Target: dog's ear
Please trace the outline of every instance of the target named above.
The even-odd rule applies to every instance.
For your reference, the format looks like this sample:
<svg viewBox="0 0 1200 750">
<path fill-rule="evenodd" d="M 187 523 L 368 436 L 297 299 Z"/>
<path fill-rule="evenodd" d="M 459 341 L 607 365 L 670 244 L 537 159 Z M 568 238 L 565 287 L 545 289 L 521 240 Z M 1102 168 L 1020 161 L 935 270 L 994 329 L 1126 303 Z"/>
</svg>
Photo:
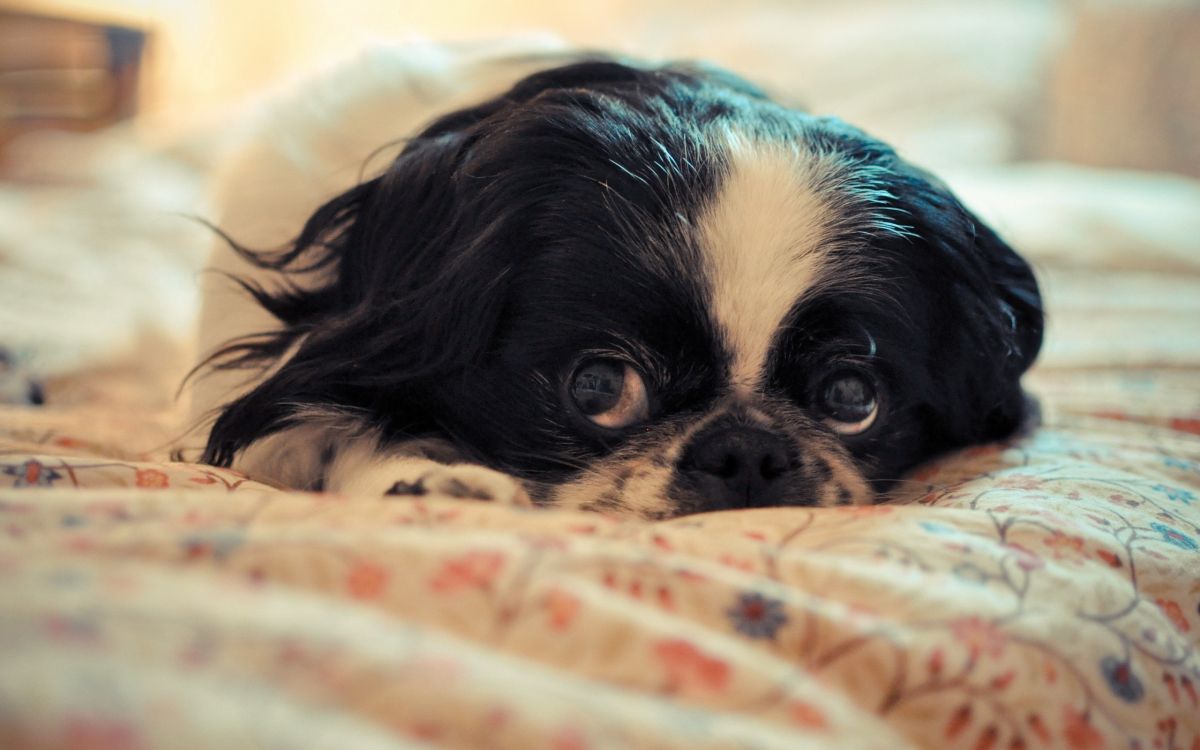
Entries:
<svg viewBox="0 0 1200 750">
<path fill-rule="evenodd" d="M 508 280 L 523 249 L 510 235 L 521 226 L 514 218 L 524 198 L 521 194 L 495 201 L 492 210 L 475 204 L 469 196 L 505 189 L 497 184 L 486 190 L 471 162 L 474 146 L 494 128 L 484 125 L 526 105 L 543 92 L 628 84 L 647 72 L 612 60 L 592 59 L 532 74 L 498 97 L 436 119 L 412 140 L 383 174 L 334 198 L 316 211 L 290 246 L 279 252 L 258 252 L 233 246 L 251 265 L 280 274 L 268 287 L 243 279 L 241 285 L 281 322 L 281 329 L 231 343 L 207 364 L 220 368 L 263 368 L 273 373 L 241 398 L 225 406 L 212 427 L 204 461 L 226 465 L 251 442 L 289 425 L 292 416 L 313 405 L 403 416 L 404 423 L 391 426 L 396 432 L 421 432 L 437 427 L 428 405 L 429 384 L 481 360 L 491 344 L 507 298 Z"/>
<path fill-rule="evenodd" d="M 1038 284 L 1028 263 L 934 178 L 919 170 L 908 168 L 903 207 L 913 222 L 919 245 L 916 263 L 931 304 L 932 343 L 928 367 L 935 389 L 930 398 L 945 443 L 955 445 L 1005 437 L 1017 428 L 1026 414 L 1028 400 L 1020 384 L 1021 375 L 1031 366 L 1043 344 L 1044 316 Z"/>
<path fill-rule="evenodd" d="M 410 422 L 396 427 L 419 432 L 430 428 L 421 405 L 424 384 L 478 360 L 487 351 L 503 307 L 512 260 L 507 222 L 463 209 L 457 182 L 465 177 L 455 174 L 468 147 L 466 131 L 441 129 L 414 139 L 382 175 L 348 190 L 316 210 L 293 243 L 280 252 L 259 252 L 234 246 L 240 255 L 258 268 L 279 273 L 267 286 L 242 279 L 241 285 L 281 322 L 279 329 L 233 342 L 207 363 L 214 368 L 257 368 L 272 373 L 249 392 L 224 407 L 212 426 L 203 461 L 225 466 L 251 442 L 289 425 L 293 415 L 312 405 L 378 412 L 382 401 L 412 400 L 387 412 L 403 413 Z M 474 115 L 458 113 L 464 123 Z"/>
</svg>

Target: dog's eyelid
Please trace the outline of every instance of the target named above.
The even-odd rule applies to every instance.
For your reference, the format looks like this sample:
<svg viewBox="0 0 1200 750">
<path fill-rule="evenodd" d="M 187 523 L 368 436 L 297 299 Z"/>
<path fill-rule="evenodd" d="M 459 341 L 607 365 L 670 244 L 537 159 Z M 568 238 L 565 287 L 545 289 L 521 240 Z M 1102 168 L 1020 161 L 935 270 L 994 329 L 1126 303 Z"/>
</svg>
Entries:
<svg viewBox="0 0 1200 750">
<path fill-rule="evenodd" d="M 584 362 L 590 359 L 612 359 L 617 360 L 633 368 L 650 383 L 659 383 L 663 382 L 666 371 L 658 357 L 646 347 L 634 342 L 626 343 L 622 342 L 611 345 L 587 348 L 577 351 L 564 368 L 564 375 L 569 376 Z"/>
</svg>

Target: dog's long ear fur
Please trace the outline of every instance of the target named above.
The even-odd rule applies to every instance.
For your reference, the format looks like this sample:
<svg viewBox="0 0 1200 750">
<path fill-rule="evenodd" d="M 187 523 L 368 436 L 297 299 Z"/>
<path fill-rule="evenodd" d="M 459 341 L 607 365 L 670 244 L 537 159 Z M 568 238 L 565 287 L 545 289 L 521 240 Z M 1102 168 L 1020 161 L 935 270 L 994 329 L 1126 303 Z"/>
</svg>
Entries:
<svg viewBox="0 0 1200 750">
<path fill-rule="evenodd" d="M 238 278 L 243 288 L 280 321 L 280 328 L 232 342 L 204 364 L 217 369 L 257 368 L 273 372 L 252 390 L 224 407 L 211 428 L 203 461 L 226 466 L 253 441 L 286 427 L 309 405 L 403 415 L 403 422 L 385 426 L 391 432 L 417 434 L 436 428 L 435 416 L 423 407 L 427 384 L 477 360 L 486 352 L 503 309 L 513 258 L 505 256 L 517 243 L 506 241 L 507 224 L 463 209 L 460 183 L 473 178 L 460 170 L 476 138 L 477 125 L 507 108 L 521 105 L 544 91 L 622 80 L 637 75 L 636 70 L 611 62 L 591 61 L 532 76 L 494 100 L 440 117 L 412 140 L 382 175 L 355 187 L 317 209 L 293 243 L 281 251 L 256 251 L 230 244 L 250 265 L 279 274 L 271 287 Z M 306 284 L 291 283 L 301 273 Z"/>
<path fill-rule="evenodd" d="M 989 227 L 966 208 L 934 177 L 908 166 L 905 208 L 926 245 L 927 261 L 920 269 L 937 309 L 933 316 L 934 325 L 928 366 L 941 396 L 930 402 L 952 405 L 932 421 L 942 430 L 941 441 L 951 446 L 1005 437 L 1018 427 L 1027 412 L 1027 399 L 1020 385 L 1021 375 L 1033 364 L 1043 341 L 1044 317 L 1040 292 L 1031 267 Z"/>
<path fill-rule="evenodd" d="M 446 177 L 453 169 L 456 147 L 452 136 L 414 142 L 383 174 L 331 200 L 313 214 L 294 243 L 283 252 L 269 253 L 239 249 L 239 254 L 257 267 L 280 272 L 279 280 L 269 288 L 244 279 L 241 285 L 281 322 L 279 329 L 232 343 L 208 362 L 215 368 L 273 368 L 274 372 L 248 393 L 225 407 L 213 425 L 203 460 L 225 466 L 250 443 L 288 425 L 292 414 L 313 404 L 350 409 L 368 408 L 379 379 L 390 376 L 400 384 L 447 365 L 447 359 L 470 356 L 487 336 L 504 270 L 492 269 L 491 281 L 484 283 L 483 257 L 478 270 L 445 282 L 454 271 L 446 250 L 462 228 L 455 224 L 450 206 L 454 199 Z M 289 274 L 319 275 L 321 283 L 289 283 Z"/>
</svg>

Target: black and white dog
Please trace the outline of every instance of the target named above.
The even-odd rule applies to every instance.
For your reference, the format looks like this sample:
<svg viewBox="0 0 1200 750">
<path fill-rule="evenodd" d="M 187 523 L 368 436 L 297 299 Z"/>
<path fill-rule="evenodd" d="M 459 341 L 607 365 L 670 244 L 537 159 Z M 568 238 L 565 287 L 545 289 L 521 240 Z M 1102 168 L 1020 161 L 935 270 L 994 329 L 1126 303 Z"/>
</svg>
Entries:
<svg viewBox="0 0 1200 750">
<path fill-rule="evenodd" d="M 1019 381 L 1039 351 L 1044 324 L 1038 287 L 1029 266 L 932 176 L 900 158 L 889 146 L 842 122 L 786 108 L 730 73 L 693 65 L 643 66 L 592 58 L 533 72 L 498 96 L 445 113 L 409 137 L 387 169 L 323 203 L 280 251 L 227 250 L 240 265 L 241 296 L 208 301 L 206 340 L 229 342 L 209 360 L 198 409 L 213 411 L 202 460 L 289 487 L 381 495 L 432 492 L 661 518 L 728 507 L 867 504 L 908 468 L 944 450 L 1008 436 L 1023 419 L 1026 402 Z M 363 124 L 350 119 L 337 125 L 346 133 Z M 237 221 L 223 225 L 238 242 Z M 252 211 L 271 211 L 269 197 Z"/>
</svg>

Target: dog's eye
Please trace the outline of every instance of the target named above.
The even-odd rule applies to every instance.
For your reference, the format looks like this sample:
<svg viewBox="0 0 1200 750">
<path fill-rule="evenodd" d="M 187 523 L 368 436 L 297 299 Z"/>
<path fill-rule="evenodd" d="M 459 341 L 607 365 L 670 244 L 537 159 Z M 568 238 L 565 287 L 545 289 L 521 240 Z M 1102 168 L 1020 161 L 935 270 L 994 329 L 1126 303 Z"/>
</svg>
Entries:
<svg viewBox="0 0 1200 750">
<path fill-rule="evenodd" d="M 612 429 L 620 429 L 645 420 L 649 415 L 649 401 L 645 383 L 635 369 L 620 360 L 608 358 L 598 358 L 585 361 L 574 372 L 570 386 L 571 396 L 577 408 L 591 421 L 600 426 Z"/>
<path fill-rule="evenodd" d="M 839 370 L 829 375 L 822 381 L 817 394 L 819 408 L 825 416 L 825 423 L 837 432 L 844 435 L 856 435 L 868 429 L 876 419 L 879 409 L 876 390 L 870 378 L 864 374 L 853 370 Z"/>
</svg>

